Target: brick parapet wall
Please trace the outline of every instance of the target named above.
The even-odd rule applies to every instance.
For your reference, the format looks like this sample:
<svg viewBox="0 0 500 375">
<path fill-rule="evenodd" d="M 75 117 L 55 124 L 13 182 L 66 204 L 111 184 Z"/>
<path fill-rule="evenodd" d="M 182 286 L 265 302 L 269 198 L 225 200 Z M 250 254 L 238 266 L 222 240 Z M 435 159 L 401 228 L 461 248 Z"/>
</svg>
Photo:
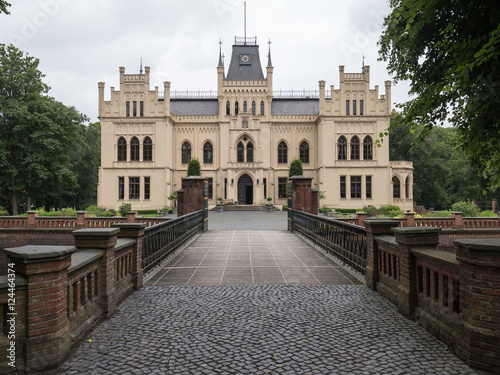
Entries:
<svg viewBox="0 0 500 375">
<path fill-rule="evenodd" d="M 17 369 L 28 373 L 49 370 L 59 366 L 69 354 L 72 343 L 76 343 L 102 319 L 109 316 L 116 309 L 117 303 L 134 289 L 140 286 L 137 265 L 140 265 L 140 253 L 145 224 L 124 224 L 122 239 L 118 240 L 119 228 L 91 228 L 75 230 L 73 234 L 75 246 L 28 246 L 5 249 L 5 253 L 15 265 L 16 276 L 26 280 L 26 285 L 19 288 L 19 302 L 16 307 L 20 317 L 25 316 L 27 321 L 20 320 L 16 332 L 18 336 Z M 4 306 L 5 300 L 4 291 L 0 288 L 0 304 Z M 0 339 L 0 353 L 4 353 L 6 349 Z"/>
<path fill-rule="evenodd" d="M 456 253 L 441 250 L 437 247 L 439 240 L 439 228 L 389 228 L 394 234 L 394 238 L 387 234 L 388 223 L 380 223 L 378 228 L 371 223 L 372 220 L 365 220 L 368 236 L 367 285 L 373 288 L 393 302 L 403 314 L 415 320 L 433 334 L 444 342 L 472 367 L 500 374 L 500 316 L 497 311 L 500 304 L 500 238 L 455 240 Z"/>
</svg>

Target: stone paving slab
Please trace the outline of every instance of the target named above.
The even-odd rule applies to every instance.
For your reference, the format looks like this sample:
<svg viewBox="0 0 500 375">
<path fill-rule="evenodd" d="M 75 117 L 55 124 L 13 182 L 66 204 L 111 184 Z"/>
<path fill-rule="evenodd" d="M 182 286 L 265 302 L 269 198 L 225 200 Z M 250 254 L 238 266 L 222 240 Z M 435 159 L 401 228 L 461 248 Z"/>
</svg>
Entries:
<svg viewBox="0 0 500 375">
<path fill-rule="evenodd" d="M 283 285 L 265 286 L 261 285 L 231 286 L 204 286 L 145 287 L 128 298 L 111 318 L 102 323 L 81 345 L 58 373 L 65 374 L 316 374 L 478 374 L 445 349 L 444 345 L 416 324 L 400 315 L 391 303 L 362 285 L 333 285 L 301 286 Z"/>
<path fill-rule="evenodd" d="M 361 282 L 323 254 L 319 252 L 300 238 L 289 231 L 260 231 L 256 230 L 242 231 L 208 231 L 201 235 L 145 283 L 146 286 L 199 285 L 274 285 L 279 284 L 302 285 L 344 285 L 361 284 Z"/>
</svg>

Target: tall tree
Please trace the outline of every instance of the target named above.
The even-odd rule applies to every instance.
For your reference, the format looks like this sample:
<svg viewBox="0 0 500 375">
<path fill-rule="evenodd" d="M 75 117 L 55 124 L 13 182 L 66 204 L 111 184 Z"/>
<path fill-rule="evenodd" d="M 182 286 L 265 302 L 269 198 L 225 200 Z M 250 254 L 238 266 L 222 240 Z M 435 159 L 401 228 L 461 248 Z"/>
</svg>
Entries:
<svg viewBox="0 0 500 375">
<path fill-rule="evenodd" d="M 7 8 L 11 6 L 11 4 L 4 0 L 0 0 L 0 13 L 10 14 L 10 13 Z"/>
<path fill-rule="evenodd" d="M 500 149 L 497 144 L 500 137 L 500 2 L 493 0 L 472 1 L 468 0 L 390 0 L 391 13 L 385 19 L 383 32 L 379 43 L 381 59 L 388 62 L 388 68 L 396 80 L 410 80 L 413 98 L 402 106 L 405 123 L 413 127 L 419 126 L 424 129 L 418 133 L 418 140 L 423 139 L 433 126 L 448 121 L 457 129 L 458 144 L 471 162 L 489 178 L 491 188 L 500 188 Z"/>
<path fill-rule="evenodd" d="M 81 115 L 73 108 L 69 108 L 52 98 L 45 95 L 49 88 L 42 80 L 44 76 L 38 69 L 39 60 L 29 56 L 11 45 L 7 46 L 0 44 L 0 171 L 0 185 L 6 186 L 10 196 L 11 210 L 13 214 L 18 214 L 19 199 L 26 199 L 26 208 L 29 209 L 33 199 L 38 205 L 59 206 L 73 195 L 77 180 L 71 164 L 71 156 L 80 140 L 78 129 L 85 117 Z"/>
</svg>

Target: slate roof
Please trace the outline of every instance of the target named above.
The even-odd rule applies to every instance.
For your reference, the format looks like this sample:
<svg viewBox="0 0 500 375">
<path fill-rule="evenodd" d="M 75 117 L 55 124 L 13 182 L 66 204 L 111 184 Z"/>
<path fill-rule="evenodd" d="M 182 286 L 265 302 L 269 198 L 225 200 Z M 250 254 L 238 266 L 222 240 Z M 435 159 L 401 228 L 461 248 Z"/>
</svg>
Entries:
<svg viewBox="0 0 500 375">
<path fill-rule="evenodd" d="M 231 60 L 226 79 L 229 80 L 263 80 L 264 76 L 260 61 L 259 50 L 259 45 L 233 45 Z M 247 54 L 251 57 L 251 65 L 240 65 L 240 55 Z"/>
<path fill-rule="evenodd" d="M 171 113 L 175 115 L 219 115 L 219 103 L 217 99 L 170 99 Z"/>
<path fill-rule="evenodd" d="M 272 115 L 315 115 L 319 113 L 319 99 L 273 99 L 271 106 L 271 111 Z"/>
</svg>

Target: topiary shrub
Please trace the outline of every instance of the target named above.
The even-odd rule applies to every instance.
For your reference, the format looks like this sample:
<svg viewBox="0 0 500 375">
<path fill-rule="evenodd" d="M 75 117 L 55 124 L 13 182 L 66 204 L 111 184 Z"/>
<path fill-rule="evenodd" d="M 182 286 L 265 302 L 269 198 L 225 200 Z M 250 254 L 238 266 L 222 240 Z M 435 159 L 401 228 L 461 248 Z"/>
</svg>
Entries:
<svg viewBox="0 0 500 375">
<path fill-rule="evenodd" d="M 303 170 L 302 163 L 300 159 L 295 159 L 291 162 L 289 170 L 289 177 L 295 176 L 299 176 L 303 175 Z"/>
<path fill-rule="evenodd" d="M 464 217 L 475 217 L 479 216 L 480 212 L 480 210 L 478 206 L 474 203 L 470 201 L 464 202 L 466 201 L 463 201 L 455 203 L 452 206 L 452 211 L 457 212 L 462 212 Z"/>
<path fill-rule="evenodd" d="M 127 203 L 123 203 L 119 208 L 118 213 L 119 211 L 120 216 L 126 216 L 127 212 L 131 211 L 131 204 Z"/>
<path fill-rule="evenodd" d="M 201 176 L 201 168 L 200 163 L 198 159 L 194 158 L 189 161 L 187 174 L 188 178 L 190 176 Z"/>
</svg>

